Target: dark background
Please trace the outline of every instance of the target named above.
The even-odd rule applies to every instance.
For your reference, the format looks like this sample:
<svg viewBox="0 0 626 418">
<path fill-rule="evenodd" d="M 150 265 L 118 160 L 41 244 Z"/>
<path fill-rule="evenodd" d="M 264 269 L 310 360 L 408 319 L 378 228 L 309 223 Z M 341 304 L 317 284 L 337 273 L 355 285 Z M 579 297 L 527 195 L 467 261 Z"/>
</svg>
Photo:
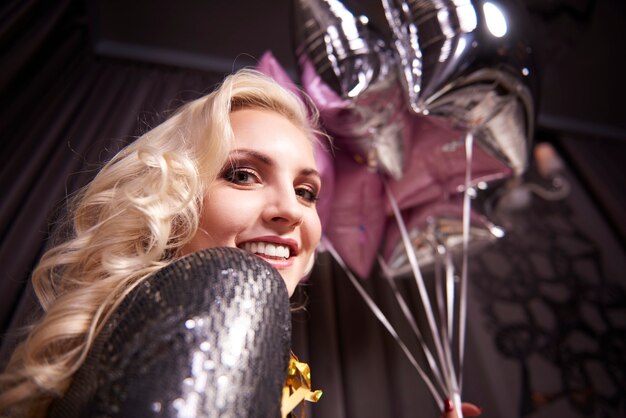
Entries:
<svg viewBox="0 0 626 418">
<path fill-rule="evenodd" d="M 525 0 L 529 16 L 528 38 L 533 42 L 540 89 L 538 96 L 536 142 L 547 142 L 559 151 L 573 192 L 562 202 L 536 202 L 515 224 L 505 242 L 475 258 L 470 310 L 466 397 L 482 405 L 486 416 L 623 416 L 626 389 L 623 354 L 626 349 L 624 279 L 626 230 L 624 168 L 626 153 L 626 81 L 626 3 L 619 0 Z M 63 198 L 87 182 L 115 151 L 159 121 L 183 102 L 207 92 L 231 70 L 254 64 L 263 52 L 270 49 L 295 78 L 289 0 L 251 1 L 103 1 L 64 0 L 52 1 L 5 1 L 0 7 L 0 209 L 0 319 L 3 330 L 11 330 L 3 339 L 3 357 L 17 335 L 14 329 L 33 313 L 26 280 L 62 210 Z M 309 296 L 309 313 L 295 315 L 294 344 L 296 352 L 313 366 L 314 385 L 325 389 L 324 399 L 311 410 L 316 417 L 369 417 L 438 415 L 421 383 L 393 342 L 374 319 L 336 265 L 323 255 L 306 289 Z M 382 10 L 378 1 L 345 2 L 383 28 Z M 386 287 L 375 276 L 365 284 L 382 306 L 393 306 Z M 527 181 L 538 181 L 532 166 Z"/>
</svg>

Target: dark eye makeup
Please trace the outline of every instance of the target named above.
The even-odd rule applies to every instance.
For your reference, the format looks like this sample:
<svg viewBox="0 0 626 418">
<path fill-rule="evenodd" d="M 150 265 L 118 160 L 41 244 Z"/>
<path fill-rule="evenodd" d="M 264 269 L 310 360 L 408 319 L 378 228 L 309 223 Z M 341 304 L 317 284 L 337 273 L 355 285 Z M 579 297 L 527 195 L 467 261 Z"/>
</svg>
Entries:
<svg viewBox="0 0 626 418">
<path fill-rule="evenodd" d="M 239 185 L 244 185 L 253 184 L 259 182 L 259 178 L 255 171 L 251 169 L 247 168 L 240 168 L 236 166 L 231 166 L 222 172 L 221 178 L 228 182 Z"/>
<path fill-rule="evenodd" d="M 246 161 L 230 161 L 221 171 L 220 178 L 227 182 L 241 186 L 248 186 L 262 183 L 261 176 L 257 170 L 247 165 Z M 296 196 L 303 201 L 309 204 L 315 203 L 318 199 L 318 188 L 314 185 L 301 183 L 301 185 L 297 185 L 294 189 Z M 242 165 L 246 163 L 246 167 Z"/>
<path fill-rule="evenodd" d="M 304 200 L 309 203 L 313 203 L 317 201 L 318 199 L 318 194 L 317 192 L 306 187 L 299 187 L 301 188 L 296 188 L 296 195 Z"/>
</svg>

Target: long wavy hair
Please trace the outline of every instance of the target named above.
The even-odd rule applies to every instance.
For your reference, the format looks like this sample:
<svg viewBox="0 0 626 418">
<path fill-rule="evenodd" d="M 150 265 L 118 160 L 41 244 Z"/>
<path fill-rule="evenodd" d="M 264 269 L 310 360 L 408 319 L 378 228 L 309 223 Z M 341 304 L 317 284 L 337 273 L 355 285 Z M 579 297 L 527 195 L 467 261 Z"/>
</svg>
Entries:
<svg viewBox="0 0 626 418">
<path fill-rule="evenodd" d="M 32 275 L 33 287 L 45 313 L 13 353 L 6 370 L 0 377 L 0 410 L 31 417 L 44 416 L 51 400 L 66 393 L 74 374 L 84 361 L 94 340 L 111 314 L 131 290 L 147 277 L 181 256 L 181 249 L 197 232 L 205 189 L 219 174 L 233 146 L 234 137 L 229 118 L 230 112 L 244 108 L 256 108 L 274 111 L 284 116 L 314 140 L 317 114 L 295 95 L 254 70 L 242 70 L 228 77 L 214 92 L 185 105 L 171 117 L 123 149 L 104 166 L 93 180 L 70 201 L 72 232 L 70 239 L 46 251 Z"/>
</svg>

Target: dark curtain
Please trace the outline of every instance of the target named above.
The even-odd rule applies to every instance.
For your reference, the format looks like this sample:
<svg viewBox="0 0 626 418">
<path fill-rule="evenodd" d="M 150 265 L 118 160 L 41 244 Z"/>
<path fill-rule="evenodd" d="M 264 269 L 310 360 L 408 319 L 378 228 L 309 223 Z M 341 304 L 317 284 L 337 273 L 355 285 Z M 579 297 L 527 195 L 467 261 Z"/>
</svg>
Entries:
<svg viewBox="0 0 626 418">
<path fill-rule="evenodd" d="M 92 55 L 81 2 L 57 2 L 32 1 L 7 3 L 2 10 L 0 85 L 0 130 L 2 137 L 0 188 L 3 197 L 0 208 L 0 265 L 4 265 L 0 282 L 0 319 L 3 332 L 22 324 L 32 310 L 32 299 L 27 285 L 29 274 L 40 255 L 50 234 L 63 216 L 64 200 L 93 177 L 98 168 L 134 137 L 155 125 L 184 102 L 209 92 L 223 76 L 219 75 L 100 58 Z"/>
<path fill-rule="evenodd" d="M 4 360 L 17 337 L 16 329 L 34 315 L 36 305 L 27 284 L 30 273 L 63 211 L 64 199 L 90 180 L 101 165 L 126 143 L 160 121 L 181 104 L 210 91 L 223 75 L 93 56 L 82 1 L 7 1 L 0 9 L 0 185 L 0 315 Z M 625 390 L 623 350 L 626 346 L 624 273 L 624 252 L 582 191 L 576 187 L 569 200 L 535 206 L 523 214 L 522 227 L 497 246 L 475 258 L 470 295 L 464 398 L 482 405 L 485 417 L 624 416 Z M 395 342 L 379 324 L 336 263 L 326 254 L 321 254 L 310 280 L 299 289 L 308 296 L 307 309 L 293 313 L 293 349 L 300 359 L 311 363 L 313 386 L 325 390 L 320 403 L 307 406 L 307 417 L 437 417 L 440 406 L 433 403 L 424 385 Z M 375 273 L 363 284 L 395 325 L 404 323 L 387 284 Z M 417 310 L 417 295 L 408 280 L 400 283 Z M 406 324 L 397 326 L 401 335 L 415 348 Z"/>
</svg>

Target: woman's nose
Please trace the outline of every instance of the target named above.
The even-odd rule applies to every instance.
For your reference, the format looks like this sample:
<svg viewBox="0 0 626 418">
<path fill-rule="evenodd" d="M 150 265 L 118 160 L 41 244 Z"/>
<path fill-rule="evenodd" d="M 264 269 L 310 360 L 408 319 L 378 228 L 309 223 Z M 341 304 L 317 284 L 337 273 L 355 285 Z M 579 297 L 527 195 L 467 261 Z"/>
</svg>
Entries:
<svg viewBox="0 0 626 418">
<path fill-rule="evenodd" d="M 276 188 L 271 195 L 270 200 L 265 209 L 265 217 L 268 222 L 284 224 L 285 226 L 294 227 L 302 223 L 304 213 L 303 210 L 302 204 L 298 199 L 292 185 L 289 187 Z"/>
</svg>

